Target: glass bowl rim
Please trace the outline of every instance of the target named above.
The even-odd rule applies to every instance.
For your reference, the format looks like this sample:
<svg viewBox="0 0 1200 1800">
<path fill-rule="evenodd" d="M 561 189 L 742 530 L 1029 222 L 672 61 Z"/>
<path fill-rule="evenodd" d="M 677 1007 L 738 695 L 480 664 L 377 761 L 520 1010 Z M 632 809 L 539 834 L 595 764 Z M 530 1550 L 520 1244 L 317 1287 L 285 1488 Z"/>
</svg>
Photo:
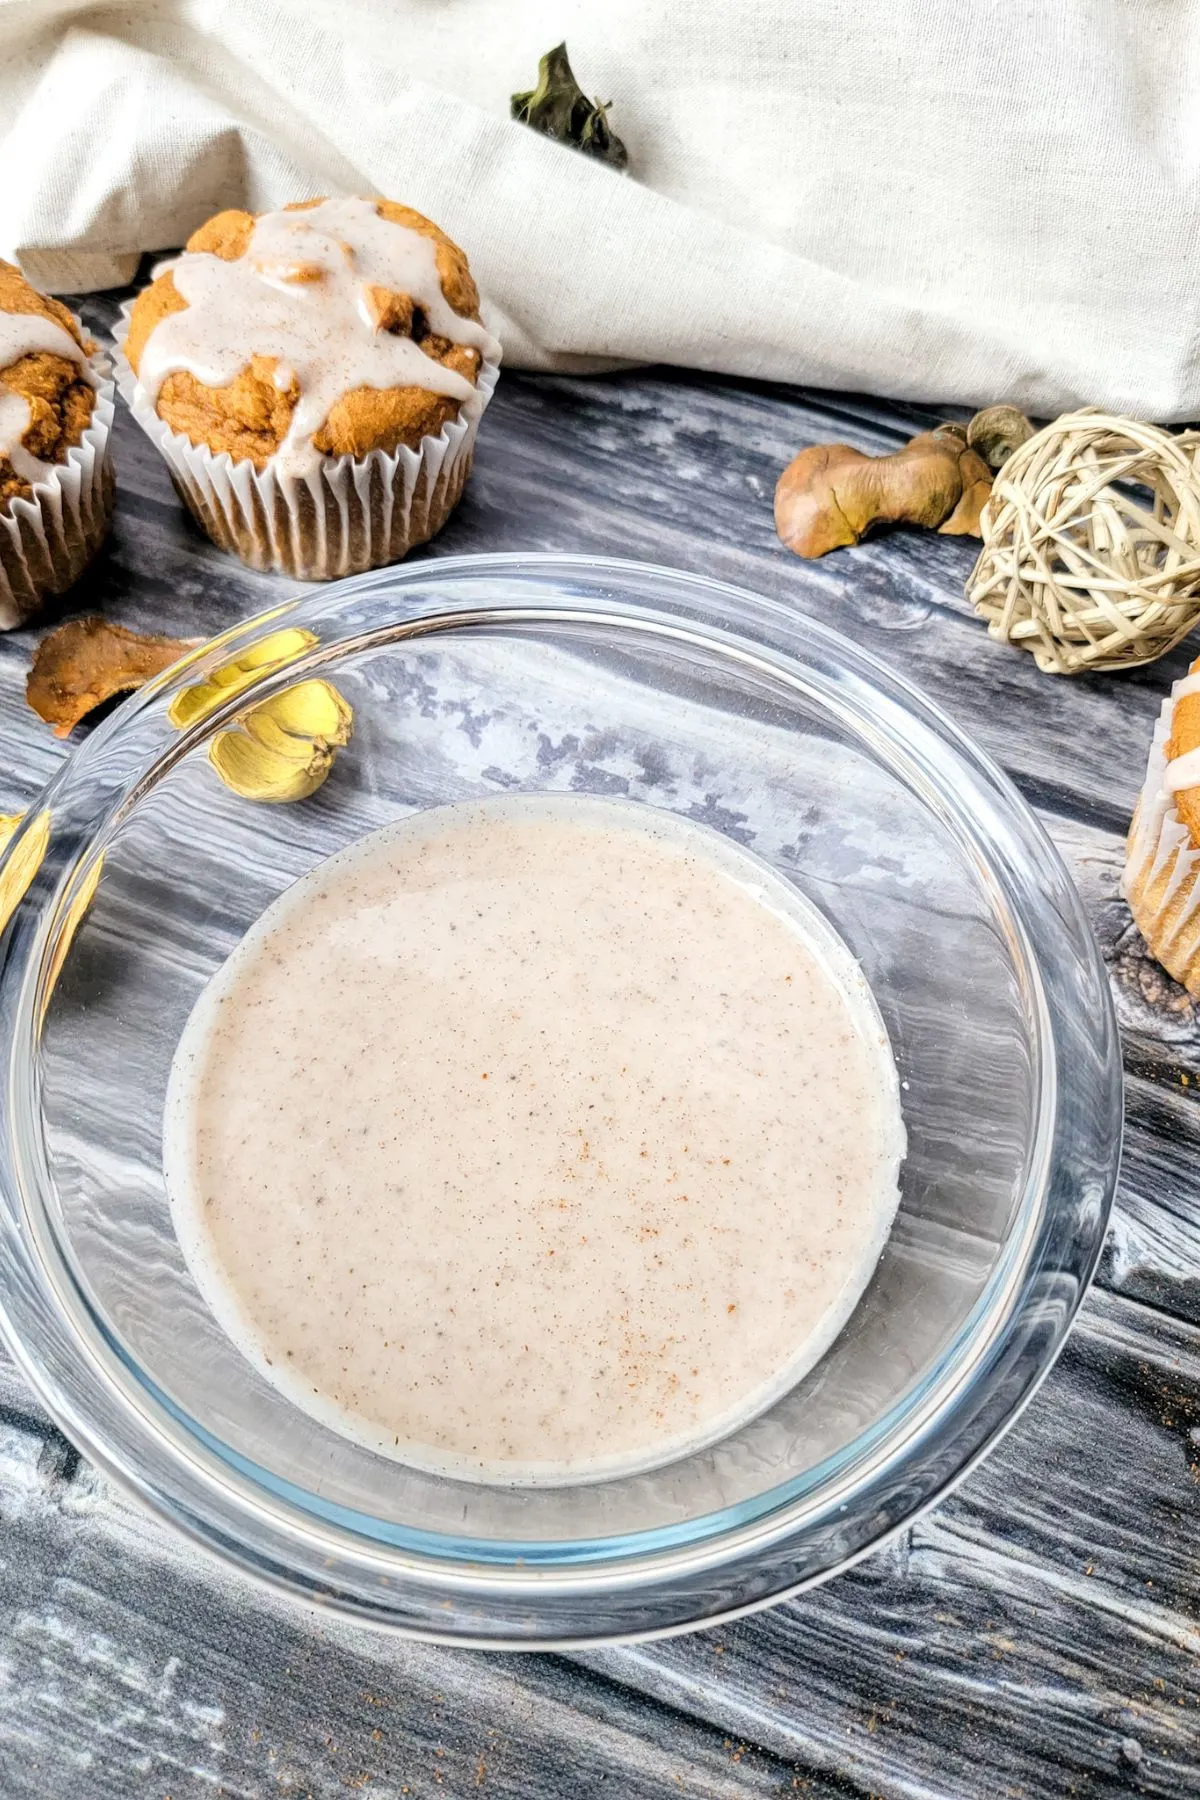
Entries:
<svg viewBox="0 0 1200 1800">
<path fill-rule="evenodd" d="M 1014 916 L 1033 988 L 1041 1082 L 1037 1102 L 1041 1156 L 1030 1172 L 1016 1222 L 984 1292 L 935 1365 L 878 1421 L 825 1463 L 783 1487 L 801 1489 L 776 1503 L 709 1516 L 714 1528 L 653 1528 L 635 1538 L 555 1541 L 544 1559 L 537 1546 L 505 1544 L 494 1554 L 486 1543 L 412 1531 L 401 1546 L 373 1534 L 365 1544 L 356 1522 L 336 1505 L 306 1509 L 298 1521 L 287 1487 L 249 1476 L 251 1491 L 231 1476 L 231 1452 L 217 1454 L 192 1422 L 190 1446 L 119 1392 L 120 1447 L 79 1403 L 79 1363 L 94 1364 L 94 1351 L 60 1308 L 58 1324 L 75 1327 L 75 1386 L 49 1378 L 11 1313 L 12 1282 L 0 1275 L 0 1331 L 52 1416 L 107 1471 L 154 1508 L 242 1567 L 292 1589 L 304 1586 L 284 1557 L 242 1539 L 256 1530 L 280 1528 L 291 1547 L 308 1537 L 310 1562 L 335 1556 L 379 1573 L 477 1596 L 512 1590 L 524 1597 L 626 1587 L 639 1594 L 668 1577 L 683 1582 L 771 1552 L 841 1507 L 859 1511 L 895 1463 L 919 1465 L 929 1436 L 936 1436 L 1004 1353 L 1027 1300 L 1039 1231 L 1045 1226 L 1055 1153 L 1062 1153 L 1063 1082 L 1081 1078 L 1056 1052 L 1056 1023 L 1062 1023 L 1020 908 Z M 824 625 L 783 605 L 712 579 L 627 560 L 542 553 L 443 558 L 375 572 L 299 593 L 201 646 L 121 705 L 77 750 L 26 816 L 63 810 L 64 796 L 85 788 L 92 765 L 109 743 L 164 712 L 178 689 L 282 627 L 307 626 L 320 640 L 298 661 L 270 672 L 191 730 L 175 734 L 173 758 L 216 729 L 230 714 L 363 648 L 363 639 L 322 640 L 320 630 L 372 595 L 383 595 L 388 622 L 377 629 L 381 643 L 479 624 L 641 623 L 803 672 L 798 684 L 830 705 L 835 687 L 842 689 L 855 735 L 865 735 L 860 709 L 874 707 L 877 724 L 890 709 L 958 778 L 970 778 L 1020 840 L 1024 853 L 1064 874 L 1054 847 L 1009 779 L 910 683 Z M 1103 1042 L 1091 1101 L 1084 1109 L 1107 1119 L 1105 1188 L 1085 1239 L 1072 1233 L 1070 1273 L 1077 1279 L 1074 1301 L 1045 1351 L 1023 1373 L 1018 1393 L 984 1429 L 973 1429 L 949 1472 L 927 1470 L 906 1516 L 880 1530 L 812 1579 L 844 1567 L 928 1505 L 988 1450 L 1032 1395 L 1052 1364 L 1098 1260 L 1120 1152 L 1120 1060 L 1107 981 L 1078 897 L 1067 878 L 1073 916 L 1059 921 L 1092 977 Z M 17 975 L 16 1017 L 0 1016 L 8 1079 L 0 1175 L 6 1203 L 16 1181 L 19 1211 L 30 1179 L 28 1159 L 13 1153 L 12 1120 L 30 1112 L 20 1053 L 32 1064 L 45 979 L 62 921 L 97 856 L 94 836 L 80 847 L 51 841 L 26 901 L 9 927 L 3 983 L 10 1000 Z M 529 601 L 507 608 L 483 601 L 474 610 L 437 605 L 439 590 L 506 577 L 532 586 L 554 582 L 650 582 L 656 603 Z M 938 791 L 958 828 L 986 851 L 988 838 L 964 812 L 944 769 Z M 179 1423 L 179 1412 L 143 1372 L 134 1367 L 144 1395 Z M 134 805 L 160 754 L 123 793 Z M 347 1594 L 329 1597 L 355 1616 L 375 1616 Z M 887 1454 L 877 1454 L 863 1473 L 864 1440 L 882 1442 Z M 1012 900 L 1000 862 L 987 858 L 988 872 Z M 603 1636 L 651 1635 L 687 1622 Z M 451 1632 L 446 1641 L 497 1641 Z M 829 1481 L 827 1463 L 841 1464 L 841 1480 Z M 433 604 L 421 605 L 421 590 L 433 590 Z M 283 1514 L 272 1516 L 271 1498 L 283 1502 Z"/>
</svg>

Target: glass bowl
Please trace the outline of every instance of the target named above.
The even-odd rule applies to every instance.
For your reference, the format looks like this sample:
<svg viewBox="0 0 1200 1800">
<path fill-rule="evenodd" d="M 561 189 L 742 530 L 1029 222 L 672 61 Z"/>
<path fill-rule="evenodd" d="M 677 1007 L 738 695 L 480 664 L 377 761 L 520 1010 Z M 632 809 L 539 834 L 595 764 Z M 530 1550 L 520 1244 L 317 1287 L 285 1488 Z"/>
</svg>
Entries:
<svg viewBox="0 0 1200 1800">
<path fill-rule="evenodd" d="M 1057 853 L 1009 781 L 915 690 L 840 637 L 772 602 L 713 581 L 631 563 L 565 556 L 481 556 L 389 569 L 305 595 L 214 640 L 116 709 L 51 782 L 0 869 L 8 902 L 33 878 L 4 936 L 0 999 L 3 1082 L 0 1308 L 6 1341 L 49 1410 L 87 1455 L 165 1518 L 246 1571 L 344 1614 L 446 1642 L 536 1647 L 668 1633 L 756 1607 L 845 1567 L 945 1491 L 1014 1419 L 1059 1351 L 1100 1251 L 1120 1153 L 1121 1071 L 1107 982 L 1078 898 Z M 335 849 L 419 807 L 512 790 L 617 794 L 701 821 L 752 848 L 821 909 L 862 964 L 886 1021 L 902 1079 L 908 1144 L 897 1223 L 863 1300 L 823 1360 L 780 1401 L 714 1446 L 647 1473 L 570 1487 L 507 1487 L 439 1477 L 377 1455 L 298 1410 L 244 1361 L 203 1303 L 177 1245 L 161 1173 L 162 1105 L 175 1044 L 201 987 L 276 894 Z M 247 709 L 314 675 L 333 683 L 353 711 L 354 734 L 316 794 L 292 804 L 262 805 L 224 786 L 207 752 Z"/>
</svg>

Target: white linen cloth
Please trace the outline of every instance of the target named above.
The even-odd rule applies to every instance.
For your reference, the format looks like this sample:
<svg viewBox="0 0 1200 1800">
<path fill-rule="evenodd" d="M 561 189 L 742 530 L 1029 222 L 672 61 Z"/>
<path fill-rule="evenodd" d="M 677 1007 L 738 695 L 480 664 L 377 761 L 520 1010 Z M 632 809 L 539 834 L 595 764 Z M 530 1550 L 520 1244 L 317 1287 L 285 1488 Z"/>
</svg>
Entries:
<svg viewBox="0 0 1200 1800">
<path fill-rule="evenodd" d="M 938 401 L 1012 401 L 1044 415 L 1086 402 L 1165 421 L 1200 416 L 1200 0 L 692 0 L 76 0 L 0 0 L 0 254 L 19 257 L 32 278 L 63 292 L 129 280 L 138 251 L 173 246 L 220 206 L 268 207 L 326 191 L 381 192 L 425 211 L 467 249 L 512 365 L 590 368 L 611 359 L 654 361 Z M 563 38 L 584 91 L 612 103 L 611 124 L 628 145 L 631 175 L 623 177 L 508 120 L 509 93 L 534 86 L 539 55 Z"/>
</svg>

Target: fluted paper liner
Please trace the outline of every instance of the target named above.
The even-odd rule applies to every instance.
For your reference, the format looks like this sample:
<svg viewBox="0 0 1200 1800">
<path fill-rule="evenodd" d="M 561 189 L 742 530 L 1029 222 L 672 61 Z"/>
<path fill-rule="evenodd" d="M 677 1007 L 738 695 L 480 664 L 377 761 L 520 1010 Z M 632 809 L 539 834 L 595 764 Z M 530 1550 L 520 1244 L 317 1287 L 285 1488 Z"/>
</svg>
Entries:
<svg viewBox="0 0 1200 1800">
<path fill-rule="evenodd" d="M 1193 994 L 1200 997 L 1200 852 L 1175 807 L 1174 796 L 1166 786 L 1167 750 L 1176 698 L 1181 683 L 1175 684 L 1159 715 L 1152 742 L 1145 781 L 1130 828 L 1122 887 L 1136 922 L 1155 958 Z"/>
<path fill-rule="evenodd" d="M 484 361 L 473 394 L 438 435 L 424 437 L 418 450 L 375 451 L 362 458 L 326 458 L 310 476 L 294 477 L 197 445 L 161 420 L 123 354 L 132 300 L 121 308 L 114 358 L 118 386 L 134 418 L 164 457 L 181 498 L 212 540 L 256 569 L 281 572 L 305 580 L 330 580 L 395 562 L 440 531 L 460 497 L 471 466 L 478 425 L 498 381 L 499 365 Z"/>
<path fill-rule="evenodd" d="M 116 490 L 109 443 L 115 411 L 114 389 L 106 359 L 96 354 L 88 359 L 97 387 L 91 419 L 78 444 L 70 447 L 64 462 L 55 465 L 33 485 L 31 497 L 16 496 L 0 513 L 0 630 L 14 630 L 35 615 L 48 597 L 68 590 L 94 557 L 108 533 Z"/>
</svg>

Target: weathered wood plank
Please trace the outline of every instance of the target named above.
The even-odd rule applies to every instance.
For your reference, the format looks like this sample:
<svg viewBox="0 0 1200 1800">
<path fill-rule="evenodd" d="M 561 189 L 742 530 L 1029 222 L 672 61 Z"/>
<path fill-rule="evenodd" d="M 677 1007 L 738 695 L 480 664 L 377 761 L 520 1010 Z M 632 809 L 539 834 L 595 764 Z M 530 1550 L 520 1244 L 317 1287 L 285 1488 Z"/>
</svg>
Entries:
<svg viewBox="0 0 1200 1800">
<path fill-rule="evenodd" d="M 991 643 L 962 596 L 962 584 L 974 556 L 973 542 L 901 531 L 811 564 L 792 557 L 775 539 L 770 506 L 774 480 L 787 458 L 804 442 L 841 436 L 867 449 L 886 449 L 937 417 L 918 408 L 653 371 L 592 380 L 507 377 L 484 421 L 475 476 L 460 509 L 429 553 L 439 556 L 479 549 L 560 549 L 645 557 L 744 583 L 835 625 L 924 686 L 1040 800 L 1057 810 L 1122 831 L 1140 782 L 1153 719 L 1170 678 L 1187 664 L 1184 650 L 1145 671 L 1064 681 L 1041 676 L 1028 656 Z M 117 425 L 123 507 L 113 548 L 72 599 L 72 610 L 100 604 L 128 623 L 184 632 L 230 623 L 288 586 L 237 567 L 210 547 L 183 518 L 160 459 L 124 414 Z M 27 653 L 29 633 L 0 643 L 0 691 L 15 691 Z M 93 329 L 105 331 L 116 307 L 106 298 L 84 307 Z M 9 757 L 10 743 L 0 728 L 0 756 Z"/>
<path fill-rule="evenodd" d="M 1096 1295 L 1059 1368 L 1024 1420 L 958 1492 L 896 1545 L 824 1589 L 740 1625 L 667 1644 L 585 1654 L 581 1661 L 639 1682 L 661 1700 L 728 1722 L 776 1752 L 849 1773 L 869 1791 L 905 1796 L 1186 1794 L 1200 1786 L 1200 1560 L 1194 1551 L 1200 1516 L 1200 1334 L 1123 1301 Z"/>
<path fill-rule="evenodd" d="M 5 1800 L 86 1795 L 88 1800 L 123 1800 L 146 1793 L 181 1800 L 206 1792 L 255 1800 L 266 1791 L 330 1797 L 358 1789 L 389 1800 L 405 1795 L 627 1795 L 652 1800 L 674 1791 L 721 1800 L 790 1791 L 794 1770 L 768 1754 L 726 1745 L 726 1734 L 600 1677 L 581 1677 L 551 1660 L 469 1657 L 322 1627 L 312 1616 L 244 1588 L 199 1558 L 190 1558 L 112 1498 L 86 1469 L 74 1484 L 63 1484 L 45 1456 L 5 1445 L 5 1516 L 21 1529 L 23 1579 L 19 1595 L 4 1570 L 0 1760 Z M 832 1796 L 838 1788 L 818 1780 L 808 1792 Z"/>
<path fill-rule="evenodd" d="M 1194 1549 L 1200 1518 L 1200 1332 L 1125 1299 L 1096 1294 L 1048 1386 L 992 1458 L 908 1536 L 834 1584 L 767 1614 L 688 1640 L 562 1659 L 549 1686 L 545 1660 L 475 1657 L 390 1643 L 266 1599 L 184 1547 L 114 1494 L 84 1465 L 74 1471 L 59 1437 L 10 1426 L 0 1442 L 0 1514 L 22 1553 L 0 1567 L 0 1640 L 8 1676 L 0 1697 L 0 1769 L 9 1745 L 38 1744 L 43 1768 L 71 1769 L 100 1731 L 96 1796 L 119 1795 L 139 1755 L 179 1784 L 181 1719 L 209 1710 L 223 1722 L 192 1752 L 197 1776 L 249 1794 L 290 1736 L 308 1749 L 303 1775 L 313 1793 L 331 1792 L 311 1724 L 311 1691 L 290 1687 L 286 1674 L 302 1658 L 333 1736 L 364 1755 L 360 1690 L 385 1695 L 408 1779 L 426 1750 L 432 1695 L 443 1693 L 438 1742 L 469 1774 L 482 1722 L 528 1713 L 538 1724 L 524 1740 L 507 1724 L 508 1792 L 591 1793 L 565 1745 L 639 1794 L 635 1772 L 682 1778 L 687 1793 L 720 1793 L 723 1746 L 682 1733 L 686 1718 L 766 1753 L 737 1792 L 786 1792 L 794 1770 L 850 1781 L 852 1792 L 974 1800 L 1007 1788 L 1023 1794 L 1124 1794 L 1185 1795 L 1200 1776 L 1200 1560 Z M 69 1691 L 89 1698 L 59 1720 L 50 1764 L 49 1710 Z M 540 1789 L 531 1770 L 543 1755 L 562 1786 Z M 559 1731 L 550 1700 L 580 1711 Z M 156 1713 L 147 1696 L 165 1681 L 167 1696 Z M 624 1689 L 656 1703 L 642 1711 Z"/>
<path fill-rule="evenodd" d="M 484 447 L 469 513 L 450 530 L 465 533 L 479 515 L 496 547 L 581 548 L 644 556 L 745 583 L 827 621 L 886 659 L 929 692 L 1037 796 L 1079 815 L 1124 824 L 1141 778 L 1152 721 L 1170 676 L 1187 662 L 1183 652 L 1145 672 L 1058 682 L 1040 674 L 1029 656 L 991 643 L 964 600 L 961 587 L 977 547 L 930 533 L 899 532 L 881 540 L 806 565 L 782 549 L 774 535 L 770 500 L 777 472 L 801 443 L 840 434 L 868 449 L 890 447 L 909 430 L 913 418 L 847 431 L 845 402 L 831 422 L 824 399 L 641 374 L 599 383 L 510 384 L 500 421 L 505 437 L 489 460 Z M 550 459 L 556 468 L 553 488 L 544 479 Z"/>
<path fill-rule="evenodd" d="M 7 1799 L 165 1800 L 220 1793 L 570 1795 L 879 1795 L 948 1800 L 1005 1795 L 1192 1795 L 1200 1784 L 1197 1654 L 1200 1421 L 1200 1202 L 1196 1197 L 1200 1031 L 1191 1004 L 1147 959 L 1117 893 L 1123 834 L 1160 697 L 1187 655 L 1126 677 L 1051 682 L 1026 657 L 991 644 L 961 596 L 973 546 L 924 534 L 900 533 L 810 566 L 795 561 L 774 540 L 769 501 L 777 471 L 802 442 L 840 437 L 869 449 L 889 448 L 931 419 L 922 409 L 648 371 L 591 382 L 506 377 L 486 421 L 472 490 L 432 552 L 551 548 L 641 556 L 741 582 L 830 622 L 916 680 L 1008 767 L 1040 810 L 1076 876 L 1111 970 L 1131 1074 L 1125 1176 L 1101 1279 L 1060 1366 L 993 1457 L 898 1543 L 824 1589 L 725 1630 L 667 1644 L 554 1659 L 485 1658 L 383 1640 L 304 1613 L 208 1563 L 110 1491 L 44 1419 L 11 1365 L 0 1358 L 0 1793 Z M 103 608 L 130 625 L 189 634 L 228 625 L 287 589 L 225 559 L 186 524 L 157 455 L 124 416 L 117 431 L 122 495 L 113 544 L 69 609 Z M 26 803 L 66 752 L 24 708 L 21 691 L 34 631 L 0 638 L 0 811 Z M 86 307 L 94 328 L 113 316 L 107 297 Z"/>
</svg>

